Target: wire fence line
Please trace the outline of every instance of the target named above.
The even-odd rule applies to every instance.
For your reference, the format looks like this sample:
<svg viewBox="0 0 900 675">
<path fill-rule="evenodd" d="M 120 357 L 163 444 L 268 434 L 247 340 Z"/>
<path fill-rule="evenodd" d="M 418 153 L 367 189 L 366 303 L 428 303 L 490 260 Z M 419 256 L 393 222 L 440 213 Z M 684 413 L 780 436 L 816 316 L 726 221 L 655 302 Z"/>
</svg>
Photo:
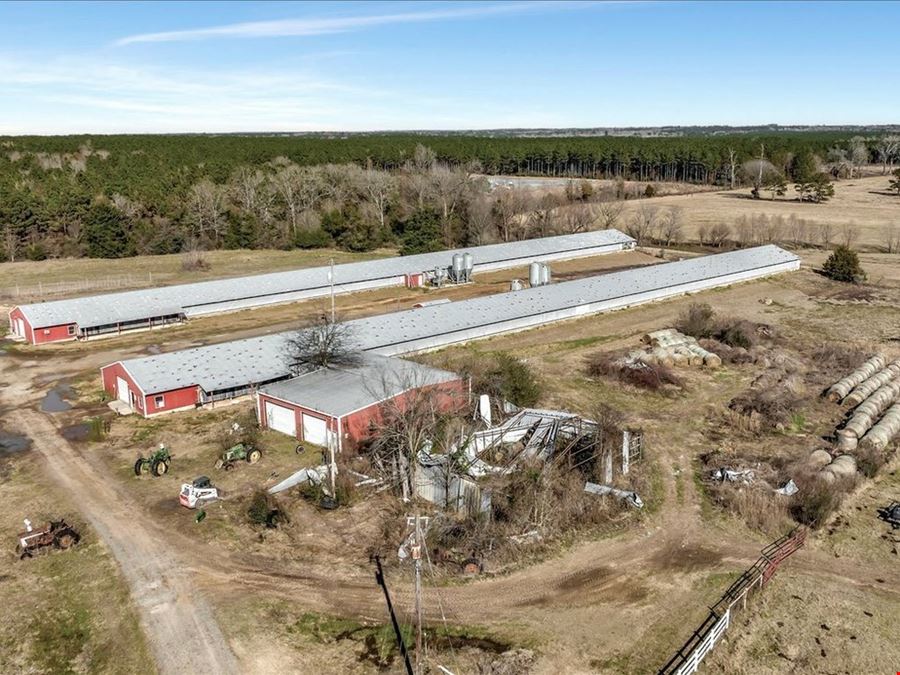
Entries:
<svg viewBox="0 0 900 675">
<path fill-rule="evenodd" d="M 689 675 L 697 671 L 701 662 L 726 632 L 731 622 L 731 616 L 734 611 L 746 609 L 747 597 L 753 591 L 762 590 L 783 562 L 804 545 L 807 533 L 806 528 L 799 527 L 764 548 L 758 560 L 737 579 L 711 608 L 707 617 L 669 661 L 658 671 L 658 675 Z"/>
<path fill-rule="evenodd" d="M 60 296 L 82 294 L 96 291 L 113 290 L 153 286 L 154 278 L 152 271 L 145 274 L 136 274 L 110 275 L 65 281 L 51 282 L 39 282 L 35 284 L 18 284 L 0 288 L 0 298 L 12 300 L 17 302 L 48 299 Z"/>
</svg>

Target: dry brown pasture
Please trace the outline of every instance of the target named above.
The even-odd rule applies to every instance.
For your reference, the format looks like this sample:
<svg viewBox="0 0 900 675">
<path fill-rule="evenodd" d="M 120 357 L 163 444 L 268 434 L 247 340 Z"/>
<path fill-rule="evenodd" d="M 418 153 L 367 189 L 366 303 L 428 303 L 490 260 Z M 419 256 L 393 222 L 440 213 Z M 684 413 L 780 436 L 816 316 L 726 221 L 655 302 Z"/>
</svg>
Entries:
<svg viewBox="0 0 900 675">
<path fill-rule="evenodd" d="M 627 202 L 623 217 L 618 226 L 621 230 L 632 213 L 643 205 L 663 210 L 674 207 L 683 211 L 683 236 L 689 241 L 697 241 L 700 228 L 724 224 L 730 226 L 735 237 L 739 219 L 763 215 L 769 217 L 781 216 L 786 226 L 781 237 L 782 241 L 790 242 L 792 236 L 787 225 L 791 217 L 806 221 L 809 230 L 814 233 L 820 225 L 829 225 L 832 230 L 832 243 L 842 243 L 848 226 L 857 232 L 852 247 L 875 252 L 885 249 L 887 233 L 893 231 L 895 238 L 900 234 L 900 195 L 888 191 L 888 176 L 869 176 L 860 178 L 835 181 L 835 196 L 823 204 L 799 203 L 792 185 L 784 197 L 769 199 L 766 192 L 764 199 L 752 199 L 748 188 L 657 197 Z M 818 240 L 807 240 L 818 245 Z"/>
</svg>

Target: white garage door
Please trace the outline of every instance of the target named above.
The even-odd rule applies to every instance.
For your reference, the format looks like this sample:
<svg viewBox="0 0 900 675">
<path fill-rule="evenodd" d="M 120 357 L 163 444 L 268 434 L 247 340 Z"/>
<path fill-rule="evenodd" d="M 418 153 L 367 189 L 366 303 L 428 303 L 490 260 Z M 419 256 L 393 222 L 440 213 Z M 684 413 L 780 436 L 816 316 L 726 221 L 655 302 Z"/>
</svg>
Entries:
<svg viewBox="0 0 900 675">
<path fill-rule="evenodd" d="M 266 401 L 265 408 L 267 425 L 270 429 L 293 436 L 296 436 L 296 430 L 295 415 L 292 409 Z"/>
<path fill-rule="evenodd" d="M 121 401 L 128 403 L 130 403 L 130 395 L 127 381 L 120 377 L 117 377 L 117 398 Z"/>
<path fill-rule="evenodd" d="M 326 421 L 303 413 L 302 418 L 303 440 L 309 443 L 321 446 L 327 446 L 328 438 Z"/>
</svg>

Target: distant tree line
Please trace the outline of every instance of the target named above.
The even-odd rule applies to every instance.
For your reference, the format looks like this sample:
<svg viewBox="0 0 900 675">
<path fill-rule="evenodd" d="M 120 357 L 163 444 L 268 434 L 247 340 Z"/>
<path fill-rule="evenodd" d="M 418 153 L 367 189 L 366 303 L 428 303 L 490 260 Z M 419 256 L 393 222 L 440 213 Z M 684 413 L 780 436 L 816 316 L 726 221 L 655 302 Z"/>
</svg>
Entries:
<svg viewBox="0 0 900 675">
<path fill-rule="evenodd" d="M 854 174 L 861 165 L 879 161 L 887 173 L 899 156 L 896 136 L 852 137 L 836 132 L 672 138 L 595 137 L 541 138 L 377 134 L 327 138 L 264 135 L 9 137 L 0 139 L 0 261 L 63 256 L 119 257 L 140 254 L 163 254 L 203 248 L 277 248 L 335 246 L 360 252 L 384 245 L 398 245 L 403 253 L 587 229 L 599 218 L 600 225 L 615 226 L 616 214 L 601 203 L 629 197 L 621 187 L 625 180 L 678 181 L 726 186 L 751 186 L 755 197 L 782 195 L 790 179 L 803 199 L 820 202 L 829 196 L 831 178 Z M 570 177 L 573 181 L 563 195 L 537 199 L 515 190 L 489 190 L 482 174 Z M 606 194 L 596 193 L 584 178 L 614 178 L 617 187 Z M 593 204 L 591 208 L 563 209 L 564 203 Z"/>
</svg>

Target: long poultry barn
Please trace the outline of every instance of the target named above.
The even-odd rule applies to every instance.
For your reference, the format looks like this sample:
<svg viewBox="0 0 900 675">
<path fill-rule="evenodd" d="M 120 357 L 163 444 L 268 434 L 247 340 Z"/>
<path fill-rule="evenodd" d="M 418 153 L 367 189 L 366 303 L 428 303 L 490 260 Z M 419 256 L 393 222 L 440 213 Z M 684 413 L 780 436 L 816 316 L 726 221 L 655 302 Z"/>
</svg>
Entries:
<svg viewBox="0 0 900 675">
<path fill-rule="evenodd" d="M 425 351 L 508 332 L 524 330 L 552 323 L 800 269 L 800 258 L 776 246 L 767 246 L 655 265 L 544 286 L 349 321 L 350 332 L 359 350 L 389 356 Z M 107 392 L 146 416 L 209 404 L 255 392 L 266 385 L 291 378 L 288 342 L 293 333 L 282 333 L 116 362 L 101 369 L 103 385 Z"/>
<path fill-rule="evenodd" d="M 16 306 L 9 313 L 9 324 L 13 337 L 35 344 L 117 335 L 127 331 L 144 330 L 180 323 L 191 317 L 314 298 L 334 293 L 346 293 L 405 285 L 413 287 L 424 285 L 428 280 L 453 282 L 468 279 L 471 274 L 512 268 L 534 262 L 549 262 L 607 254 L 634 248 L 635 240 L 616 230 L 604 230 L 415 255 L 336 265 L 333 269 L 328 266 L 107 294 Z"/>
</svg>

